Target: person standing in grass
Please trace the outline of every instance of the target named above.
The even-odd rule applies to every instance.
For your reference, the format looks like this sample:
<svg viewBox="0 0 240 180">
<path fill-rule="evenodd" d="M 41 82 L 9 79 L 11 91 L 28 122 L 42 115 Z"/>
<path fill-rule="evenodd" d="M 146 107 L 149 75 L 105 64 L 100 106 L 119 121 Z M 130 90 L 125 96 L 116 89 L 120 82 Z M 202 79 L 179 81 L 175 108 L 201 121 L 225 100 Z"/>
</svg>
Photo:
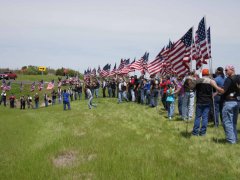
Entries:
<svg viewBox="0 0 240 180">
<path fill-rule="evenodd" d="M 44 97 L 45 108 L 46 107 L 48 107 L 48 96 L 45 92 Z"/>
<path fill-rule="evenodd" d="M 1 94 L 0 106 L 2 102 L 3 102 L 3 103 L 6 108 L 6 103 L 7 95 L 5 90 L 3 90 Z"/>
<path fill-rule="evenodd" d="M 14 108 L 15 100 L 16 99 L 13 93 L 12 93 L 9 99 L 10 101 L 10 108 Z"/>
<path fill-rule="evenodd" d="M 20 101 L 20 109 L 25 109 L 25 103 L 26 101 L 24 96 L 21 96 Z"/>
<path fill-rule="evenodd" d="M 240 79 L 239 75 L 236 75 L 234 66 L 230 65 L 229 65 L 225 67 L 225 73 L 227 77 L 224 82 L 223 89 L 219 92 L 222 94 L 223 104 L 222 115 L 223 121 L 223 125 L 227 142 L 231 144 L 235 144 L 238 140 L 237 123 L 239 111 L 239 105 L 238 105 L 240 97 L 239 91 L 239 87 L 238 87 Z"/>
<path fill-rule="evenodd" d="M 27 105 L 29 110 L 30 107 L 33 108 L 32 102 L 32 98 L 29 94 L 27 98 Z"/>
<path fill-rule="evenodd" d="M 200 135 L 201 136 L 207 135 L 206 134 L 208 122 L 208 116 L 210 108 L 212 102 L 213 94 L 213 86 L 217 91 L 221 90 L 221 88 L 217 86 L 216 82 L 213 80 L 209 78 L 209 70 L 207 69 L 203 69 L 202 72 L 202 78 L 197 79 L 196 82 L 196 106 L 195 119 L 193 128 L 192 133 L 192 135 L 196 136 Z M 200 126 L 201 123 L 201 128 Z"/>
<path fill-rule="evenodd" d="M 39 106 L 39 96 L 37 92 L 34 97 L 35 104 L 35 108 L 36 110 Z"/>
<path fill-rule="evenodd" d="M 96 107 L 96 105 L 92 103 L 93 97 L 92 93 L 89 86 L 86 86 L 86 93 L 89 100 L 88 101 L 88 105 L 89 109 L 92 109 L 92 107 Z"/>
<path fill-rule="evenodd" d="M 55 90 L 53 90 L 51 94 L 52 96 L 52 104 L 53 106 L 56 102 L 57 95 L 55 94 L 57 94 Z"/>
<path fill-rule="evenodd" d="M 70 95 L 66 90 L 65 88 L 62 95 L 63 97 L 63 102 L 64 110 L 66 110 L 66 106 L 68 106 L 68 110 L 72 109 L 70 108 L 70 104 L 69 97 Z"/>
<path fill-rule="evenodd" d="M 166 92 L 166 103 L 168 115 L 169 120 L 171 120 L 174 114 L 175 104 L 174 105 L 175 100 L 174 93 L 175 89 L 173 84 L 169 84 L 168 87 L 167 91 Z"/>
<path fill-rule="evenodd" d="M 59 104 L 61 104 L 62 98 L 62 92 L 61 87 L 58 87 L 57 93 L 58 95 L 58 100 Z"/>
</svg>

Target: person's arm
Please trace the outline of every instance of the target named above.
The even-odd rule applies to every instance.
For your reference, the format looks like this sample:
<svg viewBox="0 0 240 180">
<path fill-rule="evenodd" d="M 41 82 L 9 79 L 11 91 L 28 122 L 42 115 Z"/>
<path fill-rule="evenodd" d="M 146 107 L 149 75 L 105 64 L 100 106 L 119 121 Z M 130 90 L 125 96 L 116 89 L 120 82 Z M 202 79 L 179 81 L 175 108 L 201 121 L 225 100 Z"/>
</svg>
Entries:
<svg viewBox="0 0 240 180">
<path fill-rule="evenodd" d="M 223 94 L 225 92 L 224 89 L 220 88 L 216 83 L 214 80 L 211 80 L 210 82 L 211 86 L 215 88 L 219 93 Z"/>
</svg>

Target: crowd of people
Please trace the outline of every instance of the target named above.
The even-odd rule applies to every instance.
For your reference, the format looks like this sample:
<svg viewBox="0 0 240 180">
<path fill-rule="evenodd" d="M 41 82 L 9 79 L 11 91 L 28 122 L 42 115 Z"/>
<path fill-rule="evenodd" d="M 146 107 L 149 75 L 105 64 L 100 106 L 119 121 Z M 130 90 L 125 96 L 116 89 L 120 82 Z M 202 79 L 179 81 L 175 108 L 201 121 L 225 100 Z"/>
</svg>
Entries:
<svg viewBox="0 0 240 180">
<path fill-rule="evenodd" d="M 134 102 L 151 107 L 157 107 L 160 103 L 160 99 L 164 110 L 166 110 L 166 115 L 170 121 L 176 117 L 175 110 L 176 105 L 178 108 L 178 117 L 187 122 L 194 119 L 194 123 L 192 133 L 193 136 L 205 136 L 207 131 L 208 122 L 211 117 L 214 119 L 214 123 L 217 128 L 222 123 L 225 133 L 227 142 L 234 144 L 237 142 L 237 121 L 239 110 L 239 104 L 240 98 L 239 89 L 237 85 L 238 77 L 235 73 L 235 68 L 231 65 L 224 67 L 218 67 L 214 75 L 210 75 L 209 70 L 204 68 L 201 73 L 201 77 L 194 72 L 191 72 L 184 76 L 180 76 L 168 75 L 160 77 L 154 75 L 149 78 L 133 76 L 129 78 L 124 77 L 112 78 L 102 78 L 101 80 L 96 78 L 90 78 L 83 82 L 79 82 L 73 87 L 71 86 L 67 89 L 62 90 L 60 86 L 56 91 L 52 90 L 51 94 L 45 93 L 43 99 L 45 108 L 50 104 L 54 105 L 55 103 L 63 104 L 63 109 L 66 110 L 66 108 L 71 109 L 70 101 L 82 99 L 82 94 L 86 94 L 84 99 L 88 99 L 88 108 L 97 107 L 97 105 L 93 103 L 93 98 L 99 98 L 99 89 L 102 88 L 102 97 L 116 98 L 116 103 L 130 102 Z M 20 99 L 20 109 L 25 109 L 26 104 L 28 108 L 39 108 L 39 104 L 40 98 L 37 92 L 33 98 L 28 95 L 27 97 L 21 96 Z M 4 90 L 1 95 L 0 104 L 7 105 L 7 95 Z M 16 97 L 12 94 L 9 96 L 10 108 L 14 108 L 15 106 Z"/>
</svg>

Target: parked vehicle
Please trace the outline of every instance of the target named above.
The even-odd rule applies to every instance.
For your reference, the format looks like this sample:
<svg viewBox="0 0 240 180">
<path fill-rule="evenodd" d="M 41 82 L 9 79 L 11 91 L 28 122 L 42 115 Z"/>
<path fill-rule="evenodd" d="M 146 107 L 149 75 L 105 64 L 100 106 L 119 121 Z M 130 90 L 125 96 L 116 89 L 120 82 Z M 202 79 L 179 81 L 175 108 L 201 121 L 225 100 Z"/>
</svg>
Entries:
<svg viewBox="0 0 240 180">
<path fill-rule="evenodd" d="M 14 79 L 14 81 L 17 77 L 17 74 L 14 73 L 10 71 L 9 72 L 5 72 L 2 74 L 0 74 L 0 79 L 6 79 L 6 80 L 10 79 Z"/>
</svg>

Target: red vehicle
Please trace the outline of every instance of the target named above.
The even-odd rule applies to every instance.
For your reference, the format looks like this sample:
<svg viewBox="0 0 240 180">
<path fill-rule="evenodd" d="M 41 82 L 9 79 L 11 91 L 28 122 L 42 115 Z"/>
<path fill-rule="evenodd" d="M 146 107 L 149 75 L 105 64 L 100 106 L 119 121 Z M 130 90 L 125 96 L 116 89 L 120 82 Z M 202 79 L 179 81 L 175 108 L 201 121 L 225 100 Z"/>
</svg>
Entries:
<svg viewBox="0 0 240 180">
<path fill-rule="evenodd" d="M 14 79 L 14 81 L 17 77 L 18 76 L 14 73 L 10 71 L 8 72 L 4 72 L 4 74 L 1 74 L 1 78 L 4 79 L 8 80 L 9 79 Z"/>
</svg>

